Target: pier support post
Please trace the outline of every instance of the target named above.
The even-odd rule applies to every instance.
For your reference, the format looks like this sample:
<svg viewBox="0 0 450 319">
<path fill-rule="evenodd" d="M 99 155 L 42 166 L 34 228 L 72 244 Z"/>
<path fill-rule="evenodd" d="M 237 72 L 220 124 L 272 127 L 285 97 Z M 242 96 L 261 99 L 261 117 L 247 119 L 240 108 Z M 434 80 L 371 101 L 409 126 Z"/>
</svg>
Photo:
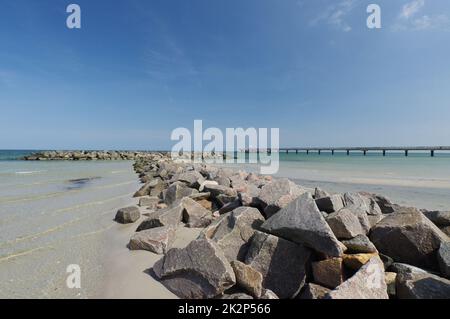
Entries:
<svg viewBox="0 0 450 319">
<path fill-rule="evenodd" d="M 289 150 L 286 150 L 286 154 L 290 153 L 289 152 Z"/>
<path fill-rule="evenodd" d="M 386 150 L 383 150 L 383 156 L 386 156 Z"/>
<path fill-rule="evenodd" d="M 350 154 L 350 150 L 345 151 L 347 152 L 347 156 L 351 155 Z"/>
<path fill-rule="evenodd" d="M 335 151 L 336 150 L 332 150 L 332 155 L 334 155 Z"/>
<path fill-rule="evenodd" d="M 431 150 L 431 157 L 434 157 L 435 155 L 435 154 L 434 150 Z"/>
<path fill-rule="evenodd" d="M 321 155 L 321 150 L 318 150 L 318 155 Z"/>
<path fill-rule="evenodd" d="M 309 155 L 309 150 L 306 150 L 306 154 Z"/>
<path fill-rule="evenodd" d="M 296 150 L 296 154 L 298 154 L 298 150 Z"/>
<path fill-rule="evenodd" d="M 365 156 L 367 155 L 367 151 L 365 150 L 363 150 L 364 157 Z"/>
<path fill-rule="evenodd" d="M 407 158 L 408 154 L 408 150 L 405 150 L 405 155 Z"/>
</svg>

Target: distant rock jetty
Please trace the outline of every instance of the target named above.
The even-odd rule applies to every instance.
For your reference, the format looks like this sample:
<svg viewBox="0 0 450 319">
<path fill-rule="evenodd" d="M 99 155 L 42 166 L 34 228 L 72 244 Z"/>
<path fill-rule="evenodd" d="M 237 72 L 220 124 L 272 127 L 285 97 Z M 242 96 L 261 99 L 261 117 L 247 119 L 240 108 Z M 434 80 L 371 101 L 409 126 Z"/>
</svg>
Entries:
<svg viewBox="0 0 450 319">
<path fill-rule="evenodd" d="M 211 165 L 172 161 L 166 154 L 154 153 L 144 157 L 137 158 L 134 167 L 144 185 L 134 194 L 139 200 L 139 206 L 126 207 L 117 212 L 116 221 L 122 223 L 140 223 L 127 246 L 133 250 L 147 250 L 164 256 L 153 266 L 154 275 L 170 290 L 181 298 L 270 299 L 287 298 L 310 299 L 409 299 L 450 298 L 450 212 L 434 212 L 396 205 L 384 196 L 367 193 L 331 194 L 318 188 L 310 189 L 297 185 L 287 179 L 278 179 Z M 171 248 L 179 227 L 202 228 L 201 234 L 184 248 Z"/>
<path fill-rule="evenodd" d="M 31 154 L 23 157 L 22 160 L 33 161 L 65 160 L 69 161 L 70 160 L 78 161 L 87 160 L 135 160 L 139 158 L 144 158 L 149 156 L 152 152 L 132 151 L 45 151 Z"/>
</svg>

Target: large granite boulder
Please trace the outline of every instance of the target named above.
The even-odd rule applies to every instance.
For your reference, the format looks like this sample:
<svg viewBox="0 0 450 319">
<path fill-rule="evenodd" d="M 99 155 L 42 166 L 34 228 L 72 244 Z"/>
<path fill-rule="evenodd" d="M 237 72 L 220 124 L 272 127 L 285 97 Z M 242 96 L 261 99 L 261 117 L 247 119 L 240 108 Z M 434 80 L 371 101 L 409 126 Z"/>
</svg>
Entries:
<svg viewBox="0 0 450 319">
<path fill-rule="evenodd" d="M 135 233 L 131 238 L 128 247 L 131 250 L 147 250 L 157 254 L 165 254 L 171 247 L 175 239 L 175 235 L 176 231 L 174 227 L 170 226 L 159 227 L 145 230 Z"/>
<path fill-rule="evenodd" d="M 344 193 L 344 202 L 346 207 L 350 207 L 356 209 L 362 210 L 364 212 L 369 215 L 382 215 L 382 212 L 380 208 L 374 198 L 370 197 L 364 196 L 358 193 Z"/>
<path fill-rule="evenodd" d="M 179 201 L 170 207 L 158 210 L 154 212 L 146 219 L 139 225 L 136 231 L 138 232 L 147 229 L 165 226 L 170 226 L 175 227 L 179 225 L 182 220 L 183 212 L 184 208 L 180 201 Z"/>
<path fill-rule="evenodd" d="M 252 238 L 245 261 L 250 266 L 257 271 L 262 274 L 263 279 L 262 286 L 266 289 L 273 291 L 279 298 L 291 298 L 297 295 L 305 283 L 305 268 L 310 256 L 310 251 L 302 246 L 272 235 L 257 231 Z"/>
<path fill-rule="evenodd" d="M 358 217 L 358 216 L 348 209 L 343 209 L 339 211 L 331 214 L 326 217 L 326 221 L 332 230 L 335 236 L 339 239 L 350 239 L 355 237 L 359 235 L 366 235 L 366 230 L 362 226 Z"/>
<path fill-rule="evenodd" d="M 186 247 L 182 249 L 174 248 L 168 251 L 167 254 L 154 265 L 153 270 L 155 274 L 168 289 L 181 298 L 195 299 L 206 298 L 212 298 L 221 294 L 236 283 L 234 272 L 229 262 L 222 251 L 215 242 L 207 239 L 198 239 L 193 241 Z"/>
<path fill-rule="evenodd" d="M 184 173 L 183 173 L 178 176 L 177 180 L 184 183 L 189 187 L 198 189 L 200 186 L 205 180 L 205 178 L 197 171 L 189 171 Z"/>
<path fill-rule="evenodd" d="M 373 257 L 370 261 L 357 271 L 354 275 L 328 294 L 325 298 L 328 299 L 388 299 L 387 286 L 385 280 L 384 266 L 379 257 Z"/>
<path fill-rule="evenodd" d="M 440 247 L 438 251 L 438 260 L 440 268 L 441 273 L 444 277 L 449 278 L 450 278 L 450 242 L 443 242 Z"/>
<path fill-rule="evenodd" d="M 318 208 L 319 208 L 319 210 L 327 213 L 331 213 L 336 212 L 343 208 L 344 208 L 344 201 L 342 195 L 338 194 L 328 196 L 319 198 L 315 200 Z"/>
<path fill-rule="evenodd" d="M 171 184 L 165 192 L 164 201 L 167 205 L 171 205 L 177 201 L 185 197 L 186 197 L 190 196 L 197 193 L 199 192 L 195 189 L 187 187 L 184 183 L 180 182 L 176 182 Z"/>
<path fill-rule="evenodd" d="M 264 220 L 264 219 L 258 209 L 249 207 L 239 207 L 233 211 L 224 215 L 219 219 L 203 230 L 199 237 L 210 239 L 215 242 L 223 251 L 226 257 L 230 262 L 234 260 L 243 261 L 246 255 L 250 240 L 256 230 L 259 229 Z"/>
<path fill-rule="evenodd" d="M 437 270 L 438 264 L 436 255 L 441 243 L 447 241 L 448 237 L 444 234 L 428 219 L 419 211 L 414 208 L 404 208 L 394 213 L 390 214 L 380 222 L 371 230 L 370 237 L 371 240 L 380 252 L 393 258 L 395 261 L 414 265 L 423 268 Z"/>
<path fill-rule="evenodd" d="M 116 214 L 115 219 L 116 222 L 124 224 L 133 223 L 139 219 L 140 217 L 140 212 L 138 207 L 134 206 L 129 206 L 131 207 L 127 207 L 119 209 Z"/>
<path fill-rule="evenodd" d="M 281 179 L 266 185 L 262 187 L 260 194 L 256 198 L 257 203 L 264 212 L 266 218 L 269 218 L 279 211 L 279 210 L 304 193 L 306 191 L 291 181 L 287 179 Z"/>
<path fill-rule="evenodd" d="M 450 226 L 450 211 L 431 211 L 423 210 L 422 213 L 436 225 L 439 227 L 445 227 Z"/>
<path fill-rule="evenodd" d="M 211 223 L 213 219 L 211 211 L 205 208 L 200 204 L 196 201 L 188 197 L 186 197 L 181 200 L 181 204 L 183 207 L 183 221 L 188 227 L 195 228 L 202 228 L 207 226 Z"/>
<path fill-rule="evenodd" d="M 410 272 L 405 272 L 397 274 L 396 281 L 396 294 L 398 299 L 450 299 L 450 280 L 448 280 L 426 272 L 414 271 Z"/>
<path fill-rule="evenodd" d="M 261 227 L 268 232 L 277 236 L 282 237 L 296 243 L 303 244 L 317 251 L 329 256 L 340 257 L 343 252 L 340 244 L 327 223 L 323 217 L 310 193 L 305 193 L 290 203 L 276 214 L 267 220 Z"/>
<path fill-rule="evenodd" d="M 155 209 L 157 204 L 161 201 L 160 200 L 158 197 L 154 196 L 144 196 L 139 199 L 139 204 L 137 204 L 141 207 L 146 207 L 149 209 Z"/>
</svg>

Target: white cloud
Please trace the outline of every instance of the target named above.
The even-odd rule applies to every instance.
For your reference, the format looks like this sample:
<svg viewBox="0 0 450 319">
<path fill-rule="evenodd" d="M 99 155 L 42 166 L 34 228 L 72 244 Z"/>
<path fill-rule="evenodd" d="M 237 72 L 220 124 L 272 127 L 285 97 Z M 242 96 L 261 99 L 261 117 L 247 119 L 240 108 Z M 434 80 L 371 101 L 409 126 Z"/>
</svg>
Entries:
<svg viewBox="0 0 450 319">
<path fill-rule="evenodd" d="M 395 31 L 418 30 L 450 30 L 450 20 L 447 15 L 443 14 L 418 14 L 425 6 L 425 0 L 415 0 L 403 5 L 403 6 L 397 20 L 392 29 Z"/>
<path fill-rule="evenodd" d="M 412 17 L 420 11 L 425 5 L 425 0 L 415 0 L 411 2 L 404 5 L 400 14 L 400 17 L 404 19 L 408 19 Z"/>
<path fill-rule="evenodd" d="M 346 19 L 349 14 L 353 9 L 357 1 L 358 0 L 343 0 L 336 4 L 331 5 L 324 9 L 322 13 L 309 22 L 311 26 L 317 26 L 319 23 L 324 22 L 336 28 L 345 32 L 348 32 L 352 30 L 351 26 L 347 23 Z"/>
</svg>

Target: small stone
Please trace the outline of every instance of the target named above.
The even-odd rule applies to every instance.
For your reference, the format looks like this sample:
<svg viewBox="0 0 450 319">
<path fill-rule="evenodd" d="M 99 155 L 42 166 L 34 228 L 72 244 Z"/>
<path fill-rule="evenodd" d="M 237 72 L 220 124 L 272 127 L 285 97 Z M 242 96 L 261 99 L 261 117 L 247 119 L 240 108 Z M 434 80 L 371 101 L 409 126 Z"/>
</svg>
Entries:
<svg viewBox="0 0 450 319">
<path fill-rule="evenodd" d="M 389 296 L 395 296 L 396 294 L 396 281 L 397 273 L 391 272 L 385 272 L 385 279 L 387 287 L 387 291 Z"/>
<path fill-rule="evenodd" d="M 139 204 L 137 204 L 141 207 L 147 207 L 150 209 L 156 209 L 156 205 L 158 204 L 160 200 L 159 198 L 154 196 L 152 197 L 148 196 L 144 196 L 139 199 Z"/>
<path fill-rule="evenodd" d="M 351 269 L 356 270 L 360 269 L 363 266 L 370 260 L 374 257 L 378 257 L 378 253 L 361 253 L 359 254 L 351 254 L 353 255 L 345 254 L 343 256 L 343 261 L 345 266 Z"/>
<path fill-rule="evenodd" d="M 318 208 L 320 208 L 318 209 L 327 213 L 331 213 L 336 212 L 343 208 L 344 208 L 344 204 L 343 197 L 339 194 L 336 194 L 325 197 L 322 197 L 318 199 L 315 200 Z"/>
<path fill-rule="evenodd" d="M 140 217 L 140 212 L 137 206 L 131 206 L 130 207 L 120 208 L 116 214 L 115 219 L 116 222 L 124 224 L 133 223 L 139 219 Z"/>
<path fill-rule="evenodd" d="M 396 296 L 400 299 L 450 299 L 450 280 L 445 279 L 426 272 L 419 272 L 416 271 L 408 273 L 398 273 L 396 281 Z"/>
</svg>

